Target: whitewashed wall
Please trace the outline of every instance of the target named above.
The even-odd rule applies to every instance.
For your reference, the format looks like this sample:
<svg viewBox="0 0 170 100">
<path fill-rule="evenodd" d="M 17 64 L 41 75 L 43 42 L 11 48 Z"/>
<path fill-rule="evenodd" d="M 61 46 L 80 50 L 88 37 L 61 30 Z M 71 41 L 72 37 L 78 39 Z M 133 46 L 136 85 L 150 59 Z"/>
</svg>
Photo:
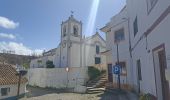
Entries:
<svg viewBox="0 0 170 100">
<path fill-rule="evenodd" d="M 133 57 L 133 72 L 134 70 L 133 77 L 134 81 L 134 85 L 136 88 L 138 84 L 137 81 L 137 77 L 136 60 L 140 59 L 141 60 L 142 80 L 141 82 L 140 80 L 140 87 L 142 92 L 147 93 L 149 92 L 150 93 L 156 96 L 160 95 L 159 94 L 159 91 L 156 90 L 155 76 L 154 71 L 153 54 L 152 50 L 158 46 L 164 43 L 165 45 L 166 56 L 168 57 L 170 54 L 170 38 L 169 40 L 170 34 L 169 35 L 170 29 L 169 30 L 170 23 L 170 15 L 168 15 L 147 37 L 147 42 L 145 37 L 141 39 L 141 40 L 136 46 L 133 51 L 132 53 Z M 169 6 L 170 5 L 170 1 L 168 0 L 158 0 L 157 4 L 154 6 L 150 13 L 147 12 L 147 0 L 138 0 L 140 1 L 132 0 L 127 0 L 127 2 L 128 14 L 130 19 L 130 23 L 132 47 L 134 47 L 135 45 L 141 37 L 148 29 L 161 15 Z M 133 31 L 133 23 L 136 16 L 137 14 L 138 20 L 138 28 L 139 30 L 136 36 L 134 38 Z M 170 68 L 170 62 L 167 57 L 167 59 L 168 71 Z M 157 91 L 158 93 L 155 92 Z"/>
<path fill-rule="evenodd" d="M 28 80 L 29 80 L 28 84 L 33 86 L 46 87 L 62 88 L 66 88 L 68 86 L 69 88 L 73 88 L 77 86 L 78 85 L 84 85 L 84 84 L 86 81 L 88 77 L 87 68 L 81 68 L 83 67 L 75 68 L 77 67 L 73 68 L 74 67 L 70 68 L 68 74 L 65 69 L 66 68 L 51 68 L 53 69 L 39 68 L 29 69 L 28 74 Z M 67 81 L 68 80 L 70 81 Z"/>
<path fill-rule="evenodd" d="M 83 47 L 85 51 L 83 59 L 84 57 L 85 61 L 84 59 L 85 63 L 85 66 L 94 66 L 98 68 L 99 66 L 100 68 L 98 69 L 102 69 L 106 70 L 107 69 L 106 64 L 106 55 L 104 55 L 96 54 L 96 45 L 98 45 L 100 49 L 100 52 L 102 52 L 106 51 L 106 45 L 105 41 L 104 41 L 100 38 L 98 34 L 97 33 L 94 37 L 85 41 L 85 47 Z M 100 65 L 96 65 L 95 62 L 95 57 L 100 57 L 101 59 L 101 63 Z"/>
<path fill-rule="evenodd" d="M 7 96 L 1 96 L 1 92 L 0 95 L 0 99 L 5 99 L 6 98 L 13 97 L 17 96 L 18 86 L 17 84 L 13 85 L 0 85 L 0 89 L 3 88 L 10 88 L 10 91 Z M 26 91 L 26 84 L 21 84 L 20 87 L 20 94 L 24 94 Z"/>
<path fill-rule="evenodd" d="M 108 64 L 112 64 L 114 66 L 116 64 L 117 60 L 117 44 L 115 42 L 115 37 L 114 35 L 117 30 L 118 32 L 118 30 L 123 28 L 124 30 L 125 40 L 120 41 L 118 44 L 119 61 L 121 62 L 125 62 L 126 64 L 126 66 L 127 76 L 121 76 L 121 84 L 127 84 L 131 86 L 133 85 L 132 73 L 132 69 L 129 50 L 129 37 L 128 22 L 127 11 L 126 7 L 122 9 L 121 12 L 111 18 L 111 21 L 107 24 L 106 25 L 103 29 L 102 27 L 102 31 L 106 32 L 106 39 L 107 43 L 106 45 L 108 50 L 111 50 L 107 55 L 107 60 Z M 117 75 L 113 75 L 113 83 L 117 83 Z M 108 55 L 110 53 L 112 54 Z"/>
</svg>

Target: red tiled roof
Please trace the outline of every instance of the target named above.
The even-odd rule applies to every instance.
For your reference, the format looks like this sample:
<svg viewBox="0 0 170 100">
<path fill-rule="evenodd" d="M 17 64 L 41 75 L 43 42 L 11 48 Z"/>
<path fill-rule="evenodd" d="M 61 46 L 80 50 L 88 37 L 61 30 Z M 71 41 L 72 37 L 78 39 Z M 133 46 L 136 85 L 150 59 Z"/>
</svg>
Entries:
<svg viewBox="0 0 170 100">
<path fill-rule="evenodd" d="M 18 84 L 18 77 L 17 74 L 16 76 L 17 72 L 13 66 L 8 64 L 4 64 L 0 63 L 0 85 L 7 85 Z M 22 78 L 21 79 L 21 84 L 24 83 L 26 83 L 28 80 L 24 77 Z"/>
</svg>

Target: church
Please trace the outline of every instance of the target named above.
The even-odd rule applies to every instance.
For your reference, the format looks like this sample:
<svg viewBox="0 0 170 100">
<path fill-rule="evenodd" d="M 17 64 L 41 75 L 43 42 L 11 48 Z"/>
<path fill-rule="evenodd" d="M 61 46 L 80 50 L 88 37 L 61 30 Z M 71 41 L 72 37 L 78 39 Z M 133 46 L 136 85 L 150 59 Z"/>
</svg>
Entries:
<svg viewBox="0 0 170 100">
<path fill-rule="evenodd" d="M 82 31 L 82 22 L 75 19 L 73 15 L 71 15 L 67 20 L 61 23 L 61 39 L 60 43 L 57 48 L 53 49 L 43 53 L 43 56 L 40 57 L 31 61 L 30 68 L 46 68 L 46 62 L 48 61 L 52 61 L 55 67 L 58 68 L 75 67 L 79 67 L 94 66 L 102 70 L 102 69 L 106 69 L 106 56 L 101 54 L 100 52 L 102 52 L 106 50 L 106 41 L 100 36 L 98 32 L 97 32 L 93 35 L 89 37 L 87 37 L 83 36 Z"/>
</svg>

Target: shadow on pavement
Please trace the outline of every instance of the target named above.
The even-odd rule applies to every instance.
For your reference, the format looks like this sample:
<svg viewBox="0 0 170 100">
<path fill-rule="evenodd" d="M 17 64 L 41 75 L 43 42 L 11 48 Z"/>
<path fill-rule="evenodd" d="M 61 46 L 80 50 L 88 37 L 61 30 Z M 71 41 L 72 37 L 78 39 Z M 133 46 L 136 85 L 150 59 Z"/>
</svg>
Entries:
<svg viewBox="0 0 170 100">
<path fill-rule="evenodd" d="M 31 86 L 27 86 L 27 89 L 28 93 L 26 93 L 26 97 L 29 98 L 33 97 L 42 96 L 47 94 L 51 94 L 56 93 L 54 94 L 58 93 L 56 94 L 65 93 L 69 93 L 68 90 L 69 89 L 61 89 L 47 88 L 35 87 Z"/>
<path fill-rule="evenodd" d="M 110 92 L 105 92 L 102 94 L 98 95 L 99 98 L 100 96 L 100 100 L 119 100 L 118 95 L 114 94 Z"/>
</svg>

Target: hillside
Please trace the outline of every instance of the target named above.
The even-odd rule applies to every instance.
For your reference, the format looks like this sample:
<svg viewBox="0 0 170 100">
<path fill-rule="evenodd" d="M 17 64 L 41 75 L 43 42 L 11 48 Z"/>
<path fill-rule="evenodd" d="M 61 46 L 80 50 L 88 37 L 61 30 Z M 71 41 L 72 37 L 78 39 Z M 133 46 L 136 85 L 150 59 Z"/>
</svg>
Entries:
<svg viewBox="0 0 170 100">
<path fill-rule="evenodd" d="M 12 54 L 6 53 L 0 53 L 0 62 L 3 62 L 11 64 L 16 65 L 16 64 L 21 65 L 26 68 L 28 68 L 31 60 L 32 59 L 37 58 L 35 56 L 31 56 L 21 55 Z"/>
</svg>

